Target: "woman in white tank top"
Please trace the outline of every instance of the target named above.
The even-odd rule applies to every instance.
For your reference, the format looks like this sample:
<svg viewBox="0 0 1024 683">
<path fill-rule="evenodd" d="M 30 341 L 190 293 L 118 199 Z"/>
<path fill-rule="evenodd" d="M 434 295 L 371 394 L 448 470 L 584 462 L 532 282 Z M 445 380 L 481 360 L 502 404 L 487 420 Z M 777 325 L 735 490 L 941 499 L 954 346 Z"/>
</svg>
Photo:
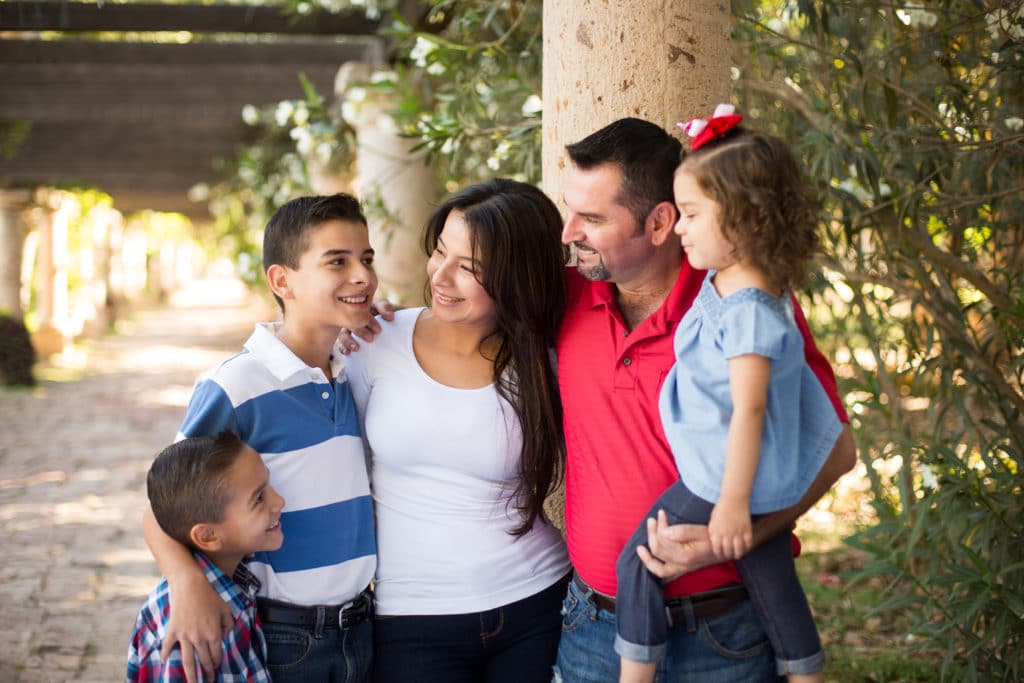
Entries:
<svg viewBox="0 0 1024 683">
<path fill-rule="evenodd" d="M 556 206 L 536 187 L 508 180 L 495 180 L 464 189 L 444 202 L 428 222 L 425 235 L 432 306 L 399 311 L 377 339 L 349 357 L 347 372 L 372 454 L 371 473 L 378 539 L 374 668 L 376 682 L 548 683 L 561 631 L 560 610 L 570 567 L 561 535 L 545 519 L 541 503 L 558 482 L 564 457 L 560 401 L 549 349 L 565 308 L 564 249 L 560 242 L 561 218 Z"/>
</svg>

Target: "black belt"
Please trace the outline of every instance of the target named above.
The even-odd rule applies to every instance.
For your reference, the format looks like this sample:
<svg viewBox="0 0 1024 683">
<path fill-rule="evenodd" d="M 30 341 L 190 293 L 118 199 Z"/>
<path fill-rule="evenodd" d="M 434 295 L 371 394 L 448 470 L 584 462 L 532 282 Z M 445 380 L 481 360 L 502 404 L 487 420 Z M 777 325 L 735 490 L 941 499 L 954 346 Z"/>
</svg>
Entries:
<svg viewBox="0 0 1024 683">
<path fill-rule="evenodd" d="M 300 606 L 266 598 L 257 598 L 257 609 L 260 619 L 265 622 L 310 628 L 314 628 L 319 624 L 324 628 L 337 628 L 346 629 L 364 622 L 370 617 L 371 611 L 370 597 L 368 591 L 363 591 L 350 603 L 339 605 Z"/>
<path fill-rule="evenodd" d="M 664 601 L 670 627 L 676 624 L 687 623 L 687 613 L 692 614 L 692 619 L 707 618 L 724 614 L 741 602 L 749 598 L 747 589 L 742 584 L 730 584 L 723 587 L 698 593 L 672 598 Z M 615 612 L 616 603 L 614 598 L 597 592 L 584 581 L 577 572 L 574 571 L 572 580 L 583 592 L 589 593 L 588 600 L 597 607 L 611 613 Z"/>
</svg>

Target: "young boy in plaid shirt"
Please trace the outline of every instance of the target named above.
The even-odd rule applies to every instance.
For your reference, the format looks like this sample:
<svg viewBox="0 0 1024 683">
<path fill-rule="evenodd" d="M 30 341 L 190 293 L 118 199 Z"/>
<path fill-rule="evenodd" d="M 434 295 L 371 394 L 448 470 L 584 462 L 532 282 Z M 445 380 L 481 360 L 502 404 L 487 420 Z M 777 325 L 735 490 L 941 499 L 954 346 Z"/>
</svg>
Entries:
<svg viewBox="0 0 1024 683">
<path fill-rule="evenodd" d="M 242 561 L 250 553 L 280 549 L 283 540 L 280 519 L 284 501 L 269 484 L 269 473 L 260 456 L 232 432 L 223 432 L 215 437 L 194 437 L 177 442 L 160 453 L 151 466 L 147 479 L 147 491 L 155 519 L 165 533 L 190 549 L 209 582 L 229 607 L 235 621 L 222 642 L 222 656 L 215 680 L 260 683 L 271 681 L 266 667 L 266 645 L 256 611 L 255 595 L 261 584 Z M 180 649 L 176 647 L 166 661 L 160 662 L 169 613 L 169 589 L 164 579 L 144 602 L 131 637 L 127 670 L 127 682 L 159 681 L 163 683 L 175 683 L 187 680 Z"/>
</svg>

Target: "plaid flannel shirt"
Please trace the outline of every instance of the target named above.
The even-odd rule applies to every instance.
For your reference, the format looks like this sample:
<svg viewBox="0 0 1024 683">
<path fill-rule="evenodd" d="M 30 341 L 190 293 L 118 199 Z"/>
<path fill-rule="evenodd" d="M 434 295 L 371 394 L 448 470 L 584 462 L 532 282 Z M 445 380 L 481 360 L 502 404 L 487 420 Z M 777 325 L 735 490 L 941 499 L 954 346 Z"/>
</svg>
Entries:
<svg viewBox="0 0 1024 683">
<path fill-rule="evenodd" d="M 211 584 L 230 608 L 234 619 L 233 627 L 223 641 L 221 664 L 214 677 L 216 681 L 235 683 L 270 683 L 270 678 L 266 666 L 266 645 L 256 611 L 255 596 L 261 584 L 244 564 L 239 564 L 232 579 L 226 576 L 202 553 L 194 553 L 196 560 Z M 143 605 L 131 637 L 128 658 L 127 683 L 157 681 L 164 683 L 184 683 L 186 678 L 179 645 L 174 648 L 165 662 L 159 661 L 170 613 L 168 581 L 162 580 Z M 198 680 L 203 683 L 209 680 L 199 668 Z"/>
</svg>

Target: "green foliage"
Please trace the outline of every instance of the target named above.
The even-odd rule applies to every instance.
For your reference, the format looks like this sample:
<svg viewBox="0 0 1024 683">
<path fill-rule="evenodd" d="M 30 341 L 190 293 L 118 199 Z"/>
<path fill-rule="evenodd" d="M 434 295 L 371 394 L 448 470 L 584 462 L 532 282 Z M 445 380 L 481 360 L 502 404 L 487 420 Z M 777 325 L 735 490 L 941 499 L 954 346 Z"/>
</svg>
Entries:
<svg viewBox="0 0 1024 683">
<path fill-rule="evenodd" d="M 1021 93 L 1024 57 L 1020 3 L 990 11 L 975 3 L 950 0 L 915 6 L 798 2 L 751 3 L 737 8 L 736 40 L 740 55 L 738 88 L 743 110 L 800 147 L 826 199 L 827 251 L 814 299 L 825 321 L 822 345 L 849 362 L 844 380 L 879 522 L 849 541 L 872 555 L 860 578 L 895 577 L 878 611 L 910 613 L 918 643 L 943 647 L 942 676 L 947 680 L 1020 680 L 1024 675 L 1024 604 L 1018 590 L 1024 583 L 1024 507 L 1020 472 L 1024 450 L 1024 149 Z"/>
<path fill-rule="evenodd" d="M 261 109 L 248 104 L 242 112 L 243 119 L 252 129 L 253 141 L 243 149 L 235 160 L 222 160 L 231 173 L 231 180 L 210 188 L 196 187 L 192 194 L 208 197 L 214 220 L 202 241 L 220 253 L 236 254 L 240 274 L 250 283 L 260 282 L 262 233 L 267 221 L 278 207 L 295 197 L 313 193 L 313 175 L 322 171 L 345 175 L 351 165 L 354 146 L 353 130 L 337 114 L 330 111 L 324 98 L 304 75 L 299 75 L 306 99 L 284 101 Z"/>
<path fill-rule="evenodd" d="M 34 350 L 27 330 L 21 321 L 4 314 L 0 314 L 0 384 L 7 385 L 19 385 L 30 386 L 36 384 L 32 369 L 36 359 Z"/>
<path fill-rule="evenodd" d="M 407 135 L 419 138 L 431 161 L 439 162 L 449 187 L 505 175 L 535 184 L 540 181 L 541 69 L 542 3 L 538 0 L 513 1 L 473 0 L 467 1 L 433 0 L 416 26 L 397 19 L 392 30 L 400 57 L 398 77 L 392 86 L 398 105 L 393 113 Z"/>
</svg>

